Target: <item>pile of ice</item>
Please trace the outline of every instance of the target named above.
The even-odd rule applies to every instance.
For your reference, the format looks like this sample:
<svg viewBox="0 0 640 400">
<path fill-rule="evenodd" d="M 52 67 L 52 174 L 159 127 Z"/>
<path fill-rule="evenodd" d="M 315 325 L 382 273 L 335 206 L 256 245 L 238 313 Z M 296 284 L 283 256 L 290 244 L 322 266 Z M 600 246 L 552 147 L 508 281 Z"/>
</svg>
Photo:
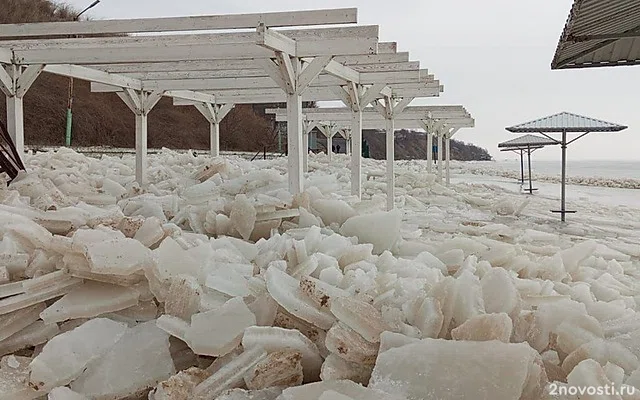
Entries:
<svg viewBox="0 0 640 400">
<path fill-rule="evenodd" d="M 67 150 L 28 157 L 29 171 L 0 192 L 0 399 L 132 399 L 175 400 L 522 399 L 549 399 L 549 385 L 640 387 L 640 314 L 636 311 L 640 293 L 640 240 L 637 235 L 613 239 L 604 228 L 595 239 L 584 240 L 579 226 L 554 228 L 526 215 L 527 202 L 472 187 L 444 188 L 427 175 L 399 169 L 398 210 L 385 213 L 384 183 L 367 181 L 362 202 L 348 195 L 348 159 L 336 156 L 336 166 L 327 166 L 323 156 L 311 157 L 306 192 L 293 198 L 286 190 L 286 159 L 251 163 L 238 159 L 213 159 L 166 151 L 150 160 L 148 188 L 142 190 L 133 180 L 133 158 L 90 159 Z M 375 161 L 366 161 L 365 169 L 381 168 Z"/>
</svg>

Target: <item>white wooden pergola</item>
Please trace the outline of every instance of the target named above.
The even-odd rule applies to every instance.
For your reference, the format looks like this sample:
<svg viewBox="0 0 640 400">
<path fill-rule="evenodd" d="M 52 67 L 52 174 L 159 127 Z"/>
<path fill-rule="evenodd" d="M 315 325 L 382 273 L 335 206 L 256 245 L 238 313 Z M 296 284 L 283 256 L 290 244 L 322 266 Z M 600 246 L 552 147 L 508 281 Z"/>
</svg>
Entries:
<svg viewBox="0 0 640 400">
<path fill-rule="evenodd" d="M 354 139 L 353 152 L 358 155 L 352 162 L 352 191 L 359 196 L 361 192 L 361 134 L 365 107 L 371 103 L 384 108 L 388 118 L 403 110 L 413 98 L 437 96 L 444 88 L 405 53 L 398 52 L 396 43 L 378 43 L 378 26 L 333 26 L 357 23 L 356 8 L 272 13 L 145 19 L 3 25 L 2 37 L 11 39 L 0 41 L 0 89 L 6 94 L 9 132 L 20 154 L 24 150 L 23 97 L 40 73 L 45 72 L 91 81 L 93 92 L 116 92 L 136 116 L 136 181 L 145 185 L 147 144 L 147 116 L 162 96 L 174 97 L 174 104 L 195 106 L 211 124 L 211 155 L 219 155 L 219 123 L 236 103 L 287 102 L 289 188 L 293 194 L 303 190 L 303 137 L 302 102 L 306 100 L 341 100 L 349 105 L 348 115 Z M 113 36 L 63 39 L 65 35 L 90 35 L 112 35 Z M 308 29 L 272 29 L 323 25 L 328 27 Z M 179 31 L 189 31 L 189 34 L 173 34 Z"/>
<path fill-rule="evenodd" d="M 431 173 L 432 159 L 431 147 L 433 135 L 437 136 L 439 142 L 437 179 L 441 182 L 443 175 L 443 162 L 442 141 L 446 140 L 445 160 L 446 170 L 446 183 L 450 184 L 450 138 L 460 129 L 466 127 L 474 127 L 474 121 L 463 106 L 409 106 L 407 102 L 403 104 L 398 104 L 391 114 L 387 112 L 387 107 L 383 100 L 376 100 L 371 107 L 367 107 L 363 110 L 360 129 L 386 129 L 387 208 L 391 210 L 394 206 L 394 186 L 395 182 L 394 167 L 394 134 L 396 129 L 410 129 L 423 130 L 427 133 L 428 159 L 428 172 Z M 352 145 L 356 143 L 350 140 L 353 127 L 349 108 L 308 108 L 303 110 L 305 125 L 307 133 L 317 127 L 327 138 L 327 150 L 329 163 L 331 161 L 332 138 L 336 133 L 341 135 Z M 280 109 L 266 109 L 267 113 L 276 114 L 276 121 L 286 121 L 286 110 Z M 355 146 L 350 149 L 348 144 L 348 149 L 352 154 L 352 161 L 361 157 L 361 150 L 356 151 Z"/>
</svg>

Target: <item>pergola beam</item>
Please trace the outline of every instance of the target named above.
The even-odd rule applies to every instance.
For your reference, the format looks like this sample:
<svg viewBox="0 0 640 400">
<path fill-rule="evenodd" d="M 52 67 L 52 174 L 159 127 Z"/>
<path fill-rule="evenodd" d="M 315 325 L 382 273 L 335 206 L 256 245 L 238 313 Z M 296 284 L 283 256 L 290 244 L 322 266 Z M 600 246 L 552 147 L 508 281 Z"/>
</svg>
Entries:
<svg viewBox="0 0 640 400">
<path fill-rule="evenodd" d="M 127 88 L 137 90 L 142 90 L 143 86 L 140 80 L 116 74 L 111 74 L 101 71 L 81 66 L 68 64 L 60 64 L 56 65 L 47 65 L 44 67 L 44 71 L 50 73 L 92 82 L 115 86 L 122 88 Z"/>
<path fill-rule="evenodd" d="M 20 24 L 9 24 L 3 25 L 3 37 L 42 37 L 67 35 L 114 34 L 188 31 L 222 29 L 253 29 L 261 23 L 273 27 L 306 26 L 357 23 L 357 8 L 352 8 L 263 13 L 226 15 L 219 15 L 161 18 L 86 21 L 76 22 L 59 22 Z"/>
</svg>

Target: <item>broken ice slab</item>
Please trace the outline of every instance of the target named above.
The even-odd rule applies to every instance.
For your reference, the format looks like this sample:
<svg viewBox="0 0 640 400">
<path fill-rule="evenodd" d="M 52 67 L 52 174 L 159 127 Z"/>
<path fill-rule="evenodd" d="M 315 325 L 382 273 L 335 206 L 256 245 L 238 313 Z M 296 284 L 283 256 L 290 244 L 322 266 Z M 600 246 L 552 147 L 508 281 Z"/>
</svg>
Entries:
<svg viewBox="0 0 640 400">
<path fill-rule="evenodd" d="M 301 386 L 285 389 L 279 399 L 282 400 L 319 400 L 325 394 L 334 392 L 353 400 L 406 400 L 407 398 L 401 395 L 386 393 L 382 391 L 365 387 L 348 380 L 325 381 L 308 384 Z M 326 395 L 323 400 L 327 398 Z"/>
<path fill-rule="evenodd" d="M 261 361 L 250 370 L 244 377 L 247 388 L 251 390 L 258 390 L 273 387 L 279 387 L 283 388 L 301 385 L 303 381 L 302 354 L 296 350 L 283 350 L 269 353 L 266 358 Z"/>
<path fill-rule="evenodd" d="M 367 385 L 370 379 L 373 368 L 373 363 L 368 365 L 350 362 L 342 358 L 335 354 L 330 354 L 325 360 L 322 366 L 320 377 L 322 381 L 349 380 L 363 385 Z"/>
<path fill-rule="evenodd" d="M 0 342 L 1 342 L 35 322 L 39 318 L 39 314 L 45 309 L 45 303 L 39 303 L 30 307 L 15 311 L 11 313 L 0 316 Z"/>
<path fill-rule="evenodd" d="M 400 238 L 400 227 L 402 223 L 402 214 L 399 210 L 395 209 L 388 212 L 380 212 L 366 215 L 354 216 L 345 221 L 340 229 L 340 233 L 346 236 L 354 236 L 358 238 L 359 243 L 370 243 L 374 245 L 373 253 L 378 255 L 387 250 L 391 250 L 396 243 Z M 384 227 L 384 229 L 372 229 L 372 227 Z"/>
<path fill-rule="evenodd" d="M 53 323 L 60 322 L 71 319 L 84 318 L 91 318 L 106 313 L 118 311 L 134 306 L 138 304 L 139 292 L 131 288 L 103 283 L 86 281 L 81 285 L 73 288 L 59 300 L 54 303 L 40 314 L 40 318 L 46 323 Z"/>
<path fill-rule="evenodd" d="M 215 399 L 218 400 L 276 400 L 281 393 L 283 389 L 276 387 L 269 388 L 255 391 L 250 391 L 242 389 L 232 389 L 225 392 Z"/>
<path fill-rule="evenodd" d="M 102 357 L 124 334 L 126 330 L 126 325 L 102 318 L 98 318 L 87 322 L 74 330 L 64 333 L 50 340 L 44 347 L 42 351 L 30 364 L 31 372 L 30 381 L 34 387 L 50 390 L 57 386 L 65 386 L 82 374 L 89 363 Z"/>
<path fill-rule="evenodd" d="M 29 262 L 29 254 L 7 253 L 0 253 L 0 265 L 3 265 L 6 270 L 6 272 L 2 275 L 10 277 L 12 276 L 16 277 L 24 276 L 27 267 Z"/>
<path fill-rule="evenodd" d="M 15 282 L 3 284 L 0 285 L 0 299 L 15 295 L 24 293 L 24 289 L 21 281 L 17 281 L 19 282 Z"/>
<path fill-rule="evenodd" d="M 180 275 L 169 278 L 170 284 L 165 303 L 165 312 L 170 315 L 178 317 L 186 321 L 190 320 L 191 316 L 198 312 L 200 305 L 200 300 L 202 289 L 199 284 L 197 278 L 187 275 Z"/>
<path fill-rule="evenodd" d="M 567 376 L 567 382 L 570 387 L 583 388 L 614 388 L 613 383 L 607 376 L 604 369 L 596 360 L 586 359 L 579 363 Z M 584 397 L 586 399 L 591 398 L 596 399 L 597 397 L 588 395 Z M 614 398 L 613 396 L 609 397 L 609 396 L 598 397 L 601 398 Z M 623 388 L 616 386 L 619 390 Z M 614 393 L 605 393 L 609 395 Z M 626 393 L 621 391 L 620 393 Z"/>
<path fill-rule="evenodd" d="M 244 384 L 243 376 L 258 363 L 267 357 L 266 351 L 259 347 L 251 349 L 248 349 L 239 356 L 235 358 L 197 386 L 194 390 L 192 399 L 199 400 L 208 400 L 215 399 L 226 390 L 239 387 Z"/>
<path fill-rule="evenodd" d="M 299 287 L 299 281 L 273 266 L 270 266 L 267 270 L 265 276 L 268 290 L 274 300 L 290 313 L 297 317 L 315 325 L 322 329 L 328 329 L 333 325 L 335 318 L 328 312 L 321 310 L 310 298 L 303 294 Z"/>
<path fill-rule="evenodd" d="M 6 314 L 27 307 L 61 296 L 67 293 L 75 286 L 80 285 L 83 281 L 80 279 L 68 277 L 61 281 L 43 289 L 6 298 L 0 301 L 0 315 Z"/>
<path fill-rule="evenodd" d="M 61 282 L 67 281 L 70 278 L 69 274 L 64 271 L 60 270 L 38 277 L 22 281 L 22 285 L 25 293 L 30 294 L 37 292 L 52 286 Z"/>
<path fill-rule="evenodd" d="M 138 241 L 133 239 L 126 238 L 101 242 L 91 244 L 87 246 L 86 255 L 91 271 L 90 272 L 117 275 L 129 275 L 144 268 L 151 263 L 151 251 Z"/>
<path fill-rule="evenodd" d="M 493 268 L 482 277 L 481 282 L 483 297 L 486 313 L 497 313 L 504 312 L 512 316 L 516 313 L 520 305 L 520 295 L 509 272 L 503 268 Z"/>
<path fill-rule="evenodd" d="M 126 330 L 119 340 L 101 357 L 94 362 L 89 364 L 82 374 L 71 385 L 71 389 L 90 398 L 106 398 L 117 399 L 133 395 L 155 386 L 158 382 L 167 379 L 175 373 L 175 368 L 169 350 L 169 336 L 157 327 L 155 321 L 150 321 Z"/>
<path fill-rule="evenodd" d="M 557 327 L 556 331 L 557 337 L 556 341 L 558 349 L 567 354 L 571 353 L 581 346 L 596 339 L 604 339 L 604 333 L 601 325 L 597 319 L 587 315 L 577 315 L 569 318 L 564 321 Z"/>
<path fill-rule="evenodd" d="M 285 210 L 280 210 L 269 212 L 264 212 L 256 214 L 256 222 L 271 220 L 277 219 L 281 219 L 292 218 L 300 216 L 300 209 L 283 209 Z"/>
<path fill-rule="evenodd" d="M 439 300 L 429 297 L 425 297 L 416 311 L 414 315 L 414 324 L 420 331 L 422 338 L 437 338 L 443 327 L 444 317 Z"/>
<path fill-rule="evenodd" d="M 228 301 L 220 307 L 204 313 L 194 314 L 191 318 L 191 324 L 185 335 L 187 342 L 196 354 L 220 357 L 227 354 L 240 344 L 245 328 L 255 325 L 256 320 L 254 315 L 245 304 L 242 298 L 238 297 Z"/>
<path fill-rule="evenodd" d="M 547 380 L 539 354 L 526 344 L 508 344 L 497 341 L 486 342 L 452 341 L 437 339 L 424 339 L 419 342 L 388 350 L 380 354 L 373 372 L 369 387 L 393 394 L 406 396 L 410 400 L 418 400 L 477 399 L 481 400 L 504 399 L 521 399 L 534 400 L 539 398 L 542 394 Z"/>
<path fill-rule="evenodd" d="M 148 217 L 144 222 L 137 231 L 133 237 L 136 240 L 140 241 L 143 245 L 147 247 L 151 247 L 161 241 L 165 237 L 165 233 L 162 227 L 162 222 L 159 218 L 155 217 Z"/>
<path fill-rule="evenodd" d="M 511 337 L 513 326 L 511 318 L 505 313 L 499 313 L 497 314 L 484 314 L 473 317 L 451 331 L 451 336 L 454 340 L 487 341 L 498 340 L 508 344 Z"/>
<path fill-rule="evenodd" d="M 77 393 L 66 387 L 57 387 L 52 390 L 49 394 L 47 400 L 90 400 L 82 394 Z"/>
<path fill-rule="evenodd" d="M 150 400 L 189 400 L 193 398 L 193 392 L 196 386 L 211 375 L 206 371 L 195 367 L 191 367 L 181 372 L 158 384 L 154 391 L 150 392 L 149 397 Z"/>
<path fill-rule="evenodd" d="M 305 294 L 319 306 L 329 309 L 331 305 L 331 299 L 339 297 L 346 297 L 350 296 L 349 292 L 319 280 L 310 276 L 302 276 L 300 279 L 300 288 L 304 294 Z"/>
<path fill-rule="evenodd" d="M 221 266 L 211 271 L 209 275 L 207 276 L 205 284 L 206 287 L 220 292 L 230 296 L 237 296 L 244 297 L 251 294 L 248 283 L 247 278 L 230 267 Z"/>
<path fill-rule="evenodd" d="M 42 321 L 36 321 L 27 327 L 4 340 L 0 342 L 0 355 L 4 355 L 9 354 L 27 347 L 36 346 L 46 342 L 58 334 L 60 331 L 56 324 L 46 324 Z"/>
<path fill-rule="evenodd" d="M 282 328 L 300 331 L 304 336 L 308 338 L 317 346 L 318 350 L 322 357 L 326 357 L 329 353 L 329 351 L 326 347 L 325 343 L 326 339 L 326 331 L 319 328 L 309 323 L 294 316 L 283 309 L 278 307 L 276 311 L 275 319 L 271 325 Z"/>
<path fill-rule="evenodd" d="M 383 320 L 381 312 L 369 303 L 353 298 L 348 298 L 344 297 L 335 299 L 331 305 L 331 312 L 343 323 L 361 335 L 366 340 L 372 343 L 379 343 L 381 333 L 389 329 L 386 322 Z"/>
<path fill-rule="evenodd" d="M 244 194 L 238 194 L 232 204 L 229 216 L 231 224 L 240 234 L 244 240 L 248 240 L 254 228 L 256 220 L 256 210 L 252 204 Z"/>
<path fill-rule="evenodd" d="M 374 365 L 379 349 L 379 344 L 375 344 L 367 341 L 359 334 L 350 328 L 339 323 L 337 323 L 328 331 L 325 342 L 328 350 L 347 361 L 359 364 Z"/>
<path fill-rule="evenodd" d="M 44 393 L 39 393 L 29 386 L 29 364 L 32 359 L 25 357 L 18 357 L 13 355 L 9 355 L 2 358 L 0 362 L 0 399 L 5 400 L 28 400 L 40 398 Z"/>
<path fill-rule="evenodd" d="M 592 359 L 599 363 L 603 366 L 610 362 L 623 368 L 626 374 L 630 374 L 640 367 L 640 362 L 637 356 L 628 349 L 619 343 L 602 339 L 596 339 L 579 347 L 564 359 L 562 364 L 562 368 L 568 375 L 581 362 L 587 359 Z"/>
<path fill-rule="evenodd" d="M 186 334 L 190 324 L 180 318 L 165 314 L 159 317 L 156 321 L 156 325 L 161 329 L 171 335 L 187 343 Z"/>
<path fill-rule="evenodd" d="M 290 349 L 299 351 L 302 355 L 302 366 L 304 370 L 304 378 L 305 382 L 313 381 L 318 379 L 323 360 L 319 353 L 316 345 L 303 335 L 299 331 L 274 327 L 259 327 L 255 326 L 246 329 L 242 341 L 242 345 L 246 349 L 262 348 L 269 352 L 280 351 Z"/>
</svg>

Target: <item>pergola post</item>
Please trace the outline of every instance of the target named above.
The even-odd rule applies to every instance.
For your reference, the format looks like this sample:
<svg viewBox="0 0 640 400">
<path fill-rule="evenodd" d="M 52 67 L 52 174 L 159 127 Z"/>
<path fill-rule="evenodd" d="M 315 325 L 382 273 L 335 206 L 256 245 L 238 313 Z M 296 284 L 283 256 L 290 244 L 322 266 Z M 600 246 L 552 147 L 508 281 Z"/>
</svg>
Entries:
<svg viewBox="0 0 640 400">
<path fill-rule="evenodd" d="M 438 182 L 442 182 L 443 174 L 443 135 L 442 133 L 439 129 L 437 132 L 437 147 L 438 145 L 437 152 L 437 178 Z"/>
<path fill-rule="evenodd" d="M 455 135 L 459 129 L 459 128 L 454 127 L 452 128 L 448 128 L 445 130 L 446 144 L 446 151 L 445 158 L 446 166 L 445 164 L 446 170 L 446 184 L 450 186 L 450 149 L 451 139 L 453 135 Z"/>
<path fill-rule="evenodd" d="M 523 154 L 524 156 L 524 150 L 522 149 L 520 149 L 521 173 L 521 184 L 524 184 L 525 181 L 524 176 L 524 159 Z M 530 151 L 529 153 L 529 162 L 530 160 Z M 528 146 L 529 148 L 531 147 L 529 146 Z"/>
<path fill-rule="evenodd" d="M 351 128 L 352 132 L 351 134 L 352 138 L 351 147 L 352 147 L 351 164 L 351 194 L 361 198 L 362 190 L 362 176 L 361 172 L 362 166 L 362 109 L 359 108 L 354 110 L 352 114 Z"/>
<path fill-rule="evenodd" d="M 4 93 L 6 97 L 7 129 L 19 156 L 23 158 L 24 150 L 24 104 L 23 99 L 28 90 L 43 70 L 44 65 L 32 65 L 28 67 L 23 71 L 21 66 L 12 64 L 3 69 L 0 65 L 0 91 Z"/>
<path fill-rule="evenodd" d="M 289 183 L 289 188 L 292 194 L 296 194 L 301 193 L 304 187 L 303 164 L 303 149 L 304 145 L 303 140 L 302 107 L 302 96 L 296 93 L 287 95 L 287 116 L 288 165 Z"/>
<path fill-rule="evenodd" d="M 203 103 L 199 104 L 195 104 L 196 109 L 206 118 L 210 125 L 210 157 L 218 157 L 220 154 L 220 123 L 229 112 L 233 109 L 235 105 L 231 103 L 219 105 L 208 103 Z"/>
<path fill-rule="evenodd" d="M 432 132 L 428 131 L 427 132 L 427 171 L 430 175 L 432 173 L 433 161 L 433 136 Z"/>
<path fill-rule="evenodd" d="M 532 177 L 531 158 L 531 154 L 532 150 L 530 145 L 527 146 L 528 164 L 529 186 L 529 193 L 532 194 L 534 190 L 532 186 Z M 523 173 L 523 184 L 524 182 L 524 171 Z M 521 149 L 521 153 L 522 155 L 522 151 Z"/>
<path fill-rule="evenodd" d="M 386 142 L 387 180 L 387 210 L 390 211 L 395 207 L 395 183 L 394 166 L 395 152 L 394 146 L 395 132 L 393 114 L 386 121 Z"/>
<path fill-rule="evenodd" d="M 119 92 L 118 95 L 135 115 L 135 137 L 136 159 L 136 181 L 141 187 L 145 187 L 147 183 L 146 177 L 147 159 L 148 114 L 162 97 L 163 92 L 159 91 L 149 92 L 126 89 L 122 92 Z"/>
<path fill-rule="evenodd" d="M 345 152 L 346 155 L 351 155 L 352 137 L 351 129 L 347 128 L 344 129 L 344 133 L 346 144 L 345 142 L 346 147 Z"/>
</svg>

